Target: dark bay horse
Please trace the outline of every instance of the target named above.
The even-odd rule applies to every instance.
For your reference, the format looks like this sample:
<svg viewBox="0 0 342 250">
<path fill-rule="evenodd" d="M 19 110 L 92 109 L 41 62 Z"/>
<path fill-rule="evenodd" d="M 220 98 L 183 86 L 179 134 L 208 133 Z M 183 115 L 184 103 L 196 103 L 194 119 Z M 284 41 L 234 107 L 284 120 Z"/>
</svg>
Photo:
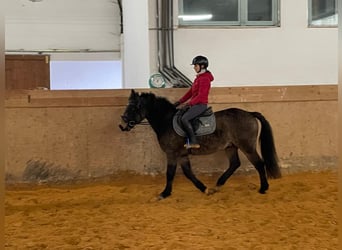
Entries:
<svg viewBox="0 0 342 250">
<path fill-rule="evenodd" d="M 245 111 L 237 108 L 231 108 L 215 112 L 216 122 L 216 129 L 214 133 L 198 137 L 200 148 L 188 150 L 184 146 L 185 138 L 178 135 L 173 129 L 172 120 L 177 110 L 172 103 L 165 98 L 159 97 L 152 93 L 138 93 L 132 90 L 129 98 L 127 107 L 122 117 L 125 127 L 120 124 L 121 131 L 128 131 L 141 122 L 146 119 L 156 134 L 161 148 L 165 153 L 167 157 L 166 186 L 158 198 L 162 199 L 171 195 L 172 189 L 172 184 L 176 171 L 177 164 L 179 163 L 186 177 L 191 180 L 196 187 L 205 194 L 213 194 L 221 187 L 240 165 L 240 160 L 238 154 L 238 149 L 242 151 L 257 170 L 260 178 L 260 187 L 259 192 L 263 194 L 270 188 L 266 177 L 273 178 L 280 178 L 282 174 L 280 170 L 271 127 L 269 123 L 261 113 Z M 191 168 L 189 158 L 189 154 L 196 155 L 200 155 L 213 153 L 220 150 L 225 150 L 229 163 L 229 167 L 218 179 L 215 188 L 208 188 L 196 177 Z M 257 144 L 258 140 L 260 140 L 261 158 L 257 151 Z M 261 130 L 259 135 L 259 121 L 261 125 Z"/>
</svg>

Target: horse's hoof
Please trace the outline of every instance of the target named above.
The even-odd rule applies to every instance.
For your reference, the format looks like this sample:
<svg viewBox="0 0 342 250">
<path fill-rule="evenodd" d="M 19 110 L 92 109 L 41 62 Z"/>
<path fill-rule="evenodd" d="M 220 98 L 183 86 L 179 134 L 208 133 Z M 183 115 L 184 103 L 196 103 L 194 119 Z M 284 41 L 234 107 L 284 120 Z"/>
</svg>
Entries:
<svg viewBox="0 0 342 250">
<path fill-rule="evenodd" d="M 208 195 L 212 195 L 220 190 L 218 189 L 220 188 L 216 187 L 214 188 L 207 188 L 205 191 L 206 194 Z"/>
<path fill-rule="evenodd" d="M 265 194 L 269 187 L 268 183 L 267 185 L 262 186 L 259 190 L 259 193 L 264 194 Z"/>
<path fill-rule="evenodd" d="M 259 190 L 259 193 L 262 194 L 266 194 L 266 190 Z"/>
<path fill-rule="evenodd" d="M 161 195 L 160 195 L 156 197 L 156 200 L 159 201 L 165 199 L 165 197 Z"/>
<path fill-rule="evenodd" d="M 157 200 L 162 200 L 170 196 L 172 194 L 170 193 L 171 194 L 166 193 L 166 194 L 162 192 L 162 193 L 159 194 L 159 196 L 157 196 Z"/>
<path fill-rule="evenodd" d="M 149 202 L 157 202 L 164 199 L 165 198 L 161 195 L 158 195 L 160 196 L 157 196 L 153 198 L 150 199 Z"/>
</svg>

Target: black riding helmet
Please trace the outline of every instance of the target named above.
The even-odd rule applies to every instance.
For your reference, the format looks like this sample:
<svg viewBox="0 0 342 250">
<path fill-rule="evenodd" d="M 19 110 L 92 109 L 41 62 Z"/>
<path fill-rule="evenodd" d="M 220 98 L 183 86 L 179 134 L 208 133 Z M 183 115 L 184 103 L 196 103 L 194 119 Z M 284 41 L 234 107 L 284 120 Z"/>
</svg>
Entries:
<svg viewBox="0 0 342 250">
<path fill-rule="evenodd" d="M 197 64 L 204 67 L 205 69 L 207 68 L 209 63 L 207 58 L 203 56 L 199 55 L 200 56 L 196 56 L 192 61 L 192 64 L 190 65 L 194 65 Z"/>
</svg>

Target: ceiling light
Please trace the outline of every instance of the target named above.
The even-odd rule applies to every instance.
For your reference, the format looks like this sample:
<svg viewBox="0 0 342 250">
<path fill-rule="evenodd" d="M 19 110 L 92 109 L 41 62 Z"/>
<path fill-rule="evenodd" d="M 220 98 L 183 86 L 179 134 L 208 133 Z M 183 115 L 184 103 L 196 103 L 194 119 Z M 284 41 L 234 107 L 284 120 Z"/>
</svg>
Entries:
<svg viewBox="0 0 342 250">
<path fill-rule="evenodd" d="M 193 21 L 204 20 L 208 20 L 212 19 L 213 14 L 202 14 L 198 15 L 179 15 L 179 18 L 183 19 L 183 21 Z"/>
</svg>

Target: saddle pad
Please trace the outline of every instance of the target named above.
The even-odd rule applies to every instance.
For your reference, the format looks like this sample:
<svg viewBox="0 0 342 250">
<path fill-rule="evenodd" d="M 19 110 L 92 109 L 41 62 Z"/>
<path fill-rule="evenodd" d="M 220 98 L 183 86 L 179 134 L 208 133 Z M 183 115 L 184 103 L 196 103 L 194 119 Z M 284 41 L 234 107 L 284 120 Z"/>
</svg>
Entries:
<svg viewBox="0 0 342 250">
<path fill-rule="evenodd" d="M 195 135 L 198 136 L 207 135 L 213 133 L 216 129 L 216 121 L 214 113 L 210 114 L 212 115 L 206 116 L 202 116 L 195 118 L 193 122 L 191 123 L 197 122 L 196 126 L 195 127 L 193 123 L 193 126 L 195 129 Z M 182 128 L 178 121 L 179 120 L 179 115 L 175 115 L 173 118 L 173 127 L 176 133 L 181 136 L 186 137 L 186 133 Z"/>
</svg>

